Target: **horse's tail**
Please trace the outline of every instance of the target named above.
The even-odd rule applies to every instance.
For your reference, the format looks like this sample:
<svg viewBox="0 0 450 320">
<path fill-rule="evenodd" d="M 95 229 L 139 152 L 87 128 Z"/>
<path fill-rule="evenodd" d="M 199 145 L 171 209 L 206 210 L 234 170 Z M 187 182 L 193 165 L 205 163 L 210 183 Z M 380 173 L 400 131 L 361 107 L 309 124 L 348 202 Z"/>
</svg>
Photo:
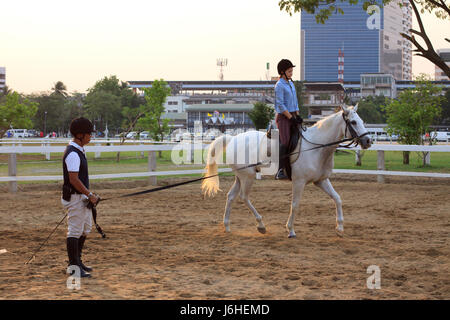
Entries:
<svg viewBox="0 0 450 320">
<path fill-rule="evenodd" d="M 206 162 L 204 177 L 214 176 L 203 180 L 201 188 L 204 195 L 213 196 L 219 191 L 221 191 L 219 188 L 218 163 L 217 165 L 216 159 L 220 159 L 227 144 L 232 137 L 228 135 L 223 135 L 213 141 L 209 147 Z"/>
</svg>

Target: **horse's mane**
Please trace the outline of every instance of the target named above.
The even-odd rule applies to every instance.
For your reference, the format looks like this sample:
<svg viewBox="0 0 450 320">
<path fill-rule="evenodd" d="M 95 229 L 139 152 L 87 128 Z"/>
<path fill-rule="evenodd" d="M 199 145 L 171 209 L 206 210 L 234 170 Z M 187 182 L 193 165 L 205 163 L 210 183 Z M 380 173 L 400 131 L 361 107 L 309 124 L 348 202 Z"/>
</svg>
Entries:
<svg viewBox="0 0 450 320">
<path fill-rule="evenodd" d="M 318 129 L 324 129 L 328 128 L 333 121 L 337 116 L 341 114 L 341 111 L 334 113 L 320 120 L 311 127 L 315 127 Z"/>
</svg>

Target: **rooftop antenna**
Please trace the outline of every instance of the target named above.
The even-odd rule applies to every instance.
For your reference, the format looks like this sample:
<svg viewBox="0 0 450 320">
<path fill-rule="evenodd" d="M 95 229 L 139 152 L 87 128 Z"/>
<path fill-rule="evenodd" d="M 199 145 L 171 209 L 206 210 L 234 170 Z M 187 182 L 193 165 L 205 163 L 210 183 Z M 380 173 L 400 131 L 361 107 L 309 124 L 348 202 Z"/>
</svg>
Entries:
<svg viewBox="0 0 450 320">
<path fill-rule="evenodd" d="M 222 82 L 224 80 L 223 69 L 223 67 L 226 67 L 228 63 L 228 59 L 226 58 L 221 58 L 217 59 L 217 66 L 221 67 L 220 68 L 219 78 Z"/>
</svg>

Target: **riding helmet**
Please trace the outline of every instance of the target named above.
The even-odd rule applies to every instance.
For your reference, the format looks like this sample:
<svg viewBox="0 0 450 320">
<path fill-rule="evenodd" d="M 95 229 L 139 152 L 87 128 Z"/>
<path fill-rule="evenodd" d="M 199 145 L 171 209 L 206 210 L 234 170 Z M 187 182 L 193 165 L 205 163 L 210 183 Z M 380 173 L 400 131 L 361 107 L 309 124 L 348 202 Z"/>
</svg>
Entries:
<svg viewBox="0 0 450 320">
<path fill-rule="evenodd" d="M 286 59 L 283 59 L 278 63 L 277 68 L 279 75 L 283 75 L 287 69 L 292 68 L 290 67 L 295 67 L 290 60 Z"/>
<path fill-rule="evenodd" d="M 73 119 L 70 125 L 70 130 L 71 133 L 75 138 L 76 134 L 89 134 L 94 131 L 92 122 L 85 118 L 81 117 L 79 118 Z"/>
</svg>

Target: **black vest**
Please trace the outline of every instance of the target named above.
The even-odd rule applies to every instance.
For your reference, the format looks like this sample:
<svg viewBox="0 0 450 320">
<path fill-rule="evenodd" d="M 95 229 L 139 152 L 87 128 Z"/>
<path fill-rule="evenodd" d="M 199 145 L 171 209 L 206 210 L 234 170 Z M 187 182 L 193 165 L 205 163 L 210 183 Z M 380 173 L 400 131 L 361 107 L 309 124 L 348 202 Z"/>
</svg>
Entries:
<svg viewBox="0 0 450 320">
<path fill-rule="evenodd" d="M 70 182 L 68 169 L 65 161 L 67 157 L 71 152 L 75 152 L 79 155 L 80 159 L 80 166 L 78 174 L 78 177 L 85 187 L 89 190 L 89 186 L 88 165 L 87 160 L 83 152 L 71 145 L 68 145 L 65 151 L 63 158 L 63 168 L 64 182 L 64 186 L 72 188 L 72 193 L 82 194 L 72 186 Z"/>
</svg>

